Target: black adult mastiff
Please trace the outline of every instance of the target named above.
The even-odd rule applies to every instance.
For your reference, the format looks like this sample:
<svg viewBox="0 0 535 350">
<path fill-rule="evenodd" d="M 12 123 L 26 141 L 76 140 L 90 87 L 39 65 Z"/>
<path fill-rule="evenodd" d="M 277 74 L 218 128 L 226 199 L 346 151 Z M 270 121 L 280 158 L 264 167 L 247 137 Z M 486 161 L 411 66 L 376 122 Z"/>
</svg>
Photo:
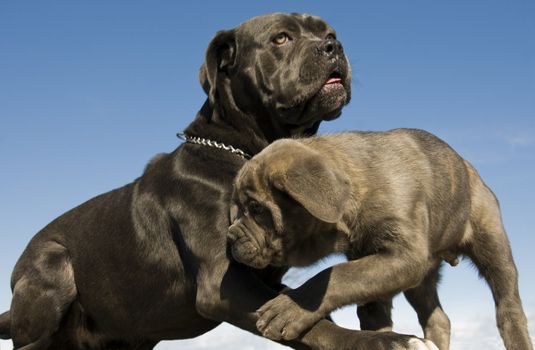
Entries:
<svg viewBox="0 0 535 350">
<path fill-rule="evenodd" d="M 348 63 L 333 29 L 319 18 L 305 15 L 272 14 L 252 19 L 231 30 L 219 32 L 209 45 L 199 78 L 209 98 L 185 133 L 188 141 L 169 154 L 159 155 L 148 164 L 142 176 L 130 184 L 94 198 L 54 220 L 33 238 L 16 265 L 12 278 L 13 298 L 10 311 L 0 316 L 0 332 L 3 338 L 12 338 L 17 349 L 152 349 L 161 339 L 183 339 L 199 336 L 225 321 L 257 334 L 255 309 L 277 295 L 282 269 L 255 270 L 232 261 L 227 251 L 228 212 L 234 176 L 245 161 L 241 156 L 254 155 L 275 139 L 300 134 L 314 134 L 322 120 L 335 119 L 350 99 L 350 75 Z M 415 348 L 423 343 L 415 338 L 392 333 L 382 334 L 344 330 L 327 321 L 321 321 L 291 346 L 333 349 L 353 349 Z"/>
<path fill-rule="evenodd" d="M 518 290 L 517 273 L 508 240 L 501 221 L 499 206 L 495 196 L 483 182 L 473 167 L 440 139 L 422 130 L 398 129 L 388 132 L 355 132 L 276 141 L 244 165 L 237 176 L 234 200 L 239 211 L 232 211 L 237 218 L 229 230 L 233 255 L 237 260 L 259 269 L 270 265 L 281 266 L 310 264 L 328 254 L 336 251 L 345 253 L 350 261 L 322 271 L 295 290 L 287 290 L 258 310 L 260 318 L 257 324 L 264 335 L 274 339 L 293 339 L 333 310 L 348 304 L 358 304 L 361 324 L 373 329 L 392 329 L 390 314 L 392 296 L 402 291 L 416 311 L 426 337 L 444 350 L 449 348 L 450 323 L 440 305 L 436 289 L 440 264 L 443 259 L 455 264 L 457 255 L 465 255 L 471 259 L 490 286 L 496 306 L 497 325 L 507 349 L 530 350 L 532 346 Z M 369 315 L 370 302 L 376 311 L 374 318 Z"/>
</svg>

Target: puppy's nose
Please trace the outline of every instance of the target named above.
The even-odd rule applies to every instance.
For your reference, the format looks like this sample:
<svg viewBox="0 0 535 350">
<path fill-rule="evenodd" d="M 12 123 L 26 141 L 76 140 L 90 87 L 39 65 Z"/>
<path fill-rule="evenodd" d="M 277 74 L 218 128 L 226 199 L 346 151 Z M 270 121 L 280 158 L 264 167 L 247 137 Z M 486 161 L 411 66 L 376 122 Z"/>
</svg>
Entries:
<svg viewBox="0 0 535 350">
<path fill-rule="evenodd" d="M 338 40 L 332 39 L 326 39 L 320 44 L 319 49 L 322 53 L 328 56 L 332 56 L 339 55 L 343 53 L 343 49 L 341 44 Z"/>
</svg>

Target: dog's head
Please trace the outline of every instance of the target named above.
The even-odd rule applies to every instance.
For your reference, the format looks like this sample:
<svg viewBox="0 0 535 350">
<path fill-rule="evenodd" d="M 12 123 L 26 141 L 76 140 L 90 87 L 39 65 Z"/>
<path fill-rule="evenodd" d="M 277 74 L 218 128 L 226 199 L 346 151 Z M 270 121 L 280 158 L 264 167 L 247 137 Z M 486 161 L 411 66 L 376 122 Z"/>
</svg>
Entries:
<svg viewBox="0 0 535 350">
<path fill-rule="evenodd" d="M 348 242 L 348 229 L 342 221 L 342 216 L 351 197 L 351 188 L 349 180 L 345 174 L 331 166 L 325 157 L 296 140 L 286 139 L 277 141 L 266 148 L 243 166 L 236 178 L 231 209 L 231 223 L 228 236 L 232 253 L 237 261 L 256 268 L 263 268 L 270 264 L 277 266 L 302 266 L 307 265 L 330 253 L 346 250 Z"/>
<path fill-rule="evenodd" d="M 318 17 L 302 14 L 290 14 L 274 13 L 253 18 L 232 29 L 218 32 L 207 49 L 206 60 L 200 71 L 200 81 L 209 98 L 210 104 L 226 110 L 237 110 L 257 118 L 259 124 L 268 123 L 270 128 L 291 135 L 300 134 L 311 128 L 314 133 L 321 121 L 334 119 L 340 115 L 342 107 L 349 102 L 351 77 L 349 64 L 334 30 L 325 22 Z"/>
</svg>

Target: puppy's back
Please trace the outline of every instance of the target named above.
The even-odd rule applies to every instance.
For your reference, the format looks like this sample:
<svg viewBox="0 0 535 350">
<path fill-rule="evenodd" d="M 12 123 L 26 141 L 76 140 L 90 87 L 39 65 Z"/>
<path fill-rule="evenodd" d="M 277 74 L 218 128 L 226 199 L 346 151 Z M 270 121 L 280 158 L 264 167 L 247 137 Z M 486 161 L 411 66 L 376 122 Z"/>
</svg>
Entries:
<svg viewBox="0 0 535 350">
<path fill-rule="evenodd" d="M 356 131 L 328 134 L 302 139 L 301 142 L 320 151 L 325 155 L 344 162 L 348 161 L 362 170 L 370 169 L 375 172 L 382 171 L 387 174 L 394 171 L 400 176 L 407 172 L 414 177 L 424 177 L 432 175 L 432 172 L 441 172 L 459 167 L 462 173 L 455 176 L 466 176 L 466 171 L 463 159 L 445 142 L 429 132 L 423 130 L 402 128 L 383 132 L 370 132 Z"/>
<path fill-rule="evenodd" d="M 387 132 L 348 132 L 324 135 L 303 140 L 304 144 L 319 151 L 325 158 L 344 170 L 354 181 L 355 190 L 362 199 L 367 198 L 370 202 L 379 203 L 381 207 L 409 218 L 416 202 L 425 202 L 425 207 L 434 214 L 429 225 L 441 231 L 451 222 L 464 223 L 470 206 L 470 188 L 467 170 L 464 160 L 446 143 L 430 133 L 416 129 L 395 129 Z"/>
</svg>

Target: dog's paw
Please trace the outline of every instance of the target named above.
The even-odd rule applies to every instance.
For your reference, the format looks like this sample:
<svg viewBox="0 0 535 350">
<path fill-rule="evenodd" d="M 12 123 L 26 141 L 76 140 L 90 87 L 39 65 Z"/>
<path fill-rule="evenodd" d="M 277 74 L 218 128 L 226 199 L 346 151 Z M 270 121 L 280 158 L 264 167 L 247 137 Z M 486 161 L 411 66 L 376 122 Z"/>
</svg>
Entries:
<svg viewBox="0 0 535 350">
<path fill-rule="evenodd" d="M 392 349 L 395 350 L 439 350 L 437 346 L 431 341 L 426 339 L 422 339 L 414 337 L 408 341 L 406 345 L 397 345 Z"/>
<path fill-rule="evenodd" d="M 289 340 L 295 339 L 305 330 L 309 328 L 325 316 L 315 312 L 306 310 L 302 308 L 287 295 L 281 293 L 280 295 L 263 305 L 257 312 L 259 319 L 256 324 L 258 330 L 262 333 L 264 337 L 274 340 L 284 339 Z"/>
</svg>

